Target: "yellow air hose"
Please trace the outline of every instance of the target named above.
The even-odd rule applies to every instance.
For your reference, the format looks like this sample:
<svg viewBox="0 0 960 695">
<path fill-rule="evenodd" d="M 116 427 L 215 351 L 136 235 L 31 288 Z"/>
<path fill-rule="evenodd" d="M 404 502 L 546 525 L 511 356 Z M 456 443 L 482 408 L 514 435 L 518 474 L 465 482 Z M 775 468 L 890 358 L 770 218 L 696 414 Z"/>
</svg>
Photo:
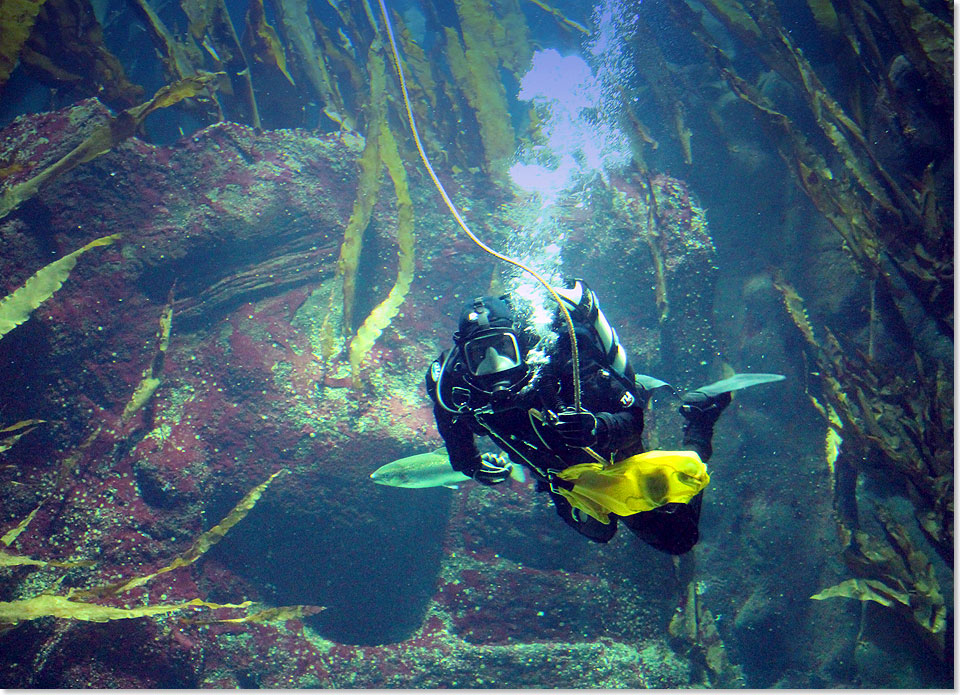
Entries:
<svg viewBox="0 0 960 695">
<path fill-rule="evenodd" d="M 396 44 L 392 27 L 384 0 L 378 0 L 386 31 L 391 46 L 404 103 L 411 131 L 419 154 L 430 177 L 456 221 L 470 239 L 484 251 L 498 259 L 513 265 L 535 278 L 549 293 L 556 302 L 566 323 L 571 345 L 573 369 L 574 406 L 577 411 L 581 411 L 580 400 L 579 358 L 574 327 L 571 317 L 557 293 L 541 275 L 531 268 L 516 260 L 499 253 L 482 242 L 471 230 L 448 195 L 434 171 L 421 141 L 415 122 L 407 89 L 398 48 Z"/>
</svg>

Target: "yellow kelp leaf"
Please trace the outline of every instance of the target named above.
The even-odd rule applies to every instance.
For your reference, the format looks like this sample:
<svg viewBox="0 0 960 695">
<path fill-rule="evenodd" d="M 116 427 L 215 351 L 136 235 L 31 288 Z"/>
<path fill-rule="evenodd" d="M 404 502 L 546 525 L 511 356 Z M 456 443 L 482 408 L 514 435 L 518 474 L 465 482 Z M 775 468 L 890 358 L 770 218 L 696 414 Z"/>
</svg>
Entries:
<svg viewBox="0 0 960 695">
<path fill-rule="evenodd" d="M 549 5 L 541 0 L 529 0 L 534 4 L 552 15 L 562 28 L 570 30 L 571 29 L 575 30 L 585 35 L 590 35 L 589 30 L 577 22 L 568 18 L 559 10 Z"/>
<path fill-rule="evenodd" d="M 53 617 L 95 622 L 106 622 L 114 620 L 136 618 L 170 613 L 194 607 L 222 608 L 227 607 L 242 607 L 250 604 L 212 604 L 196 599 L 184 603 L 155 605 L 130 608 L 119 608 L 75 601 L 65 596 L 42 594 L 33 598 L 8 602 L 0 602 L 0 623 L 11 625 L 44 617 Z"/>
<path fill-rule="evenodd" d="M 154 353 L 148 368 L 144 370 L 142 379 L 130 400 L 126 405 L 121 416 L 121 423 L 127 423 L 133 415 L 142 408 L 155 392 L 159 386 L 166 351 L 169 345 L 169 340 L 172 327 L 173 305 L 173 289 L 171 288 L 166 305 L 161 315 L 155 343 Z"/>
<path fill-rule="evenodd" d="M 874 601 L 888 607 L 896 602 L 906 606 L 910 606 L 910 598 L 908 594 L 892 589 L 881 581 L 870 579 L 849 579 L 839 584 L 825 589 L 809 598 L 816 600 L 821 600 L 838 597 L 853 598 L 863 601 Z"/>
<path fill-rule="evenodd" d="M 283 45 L 276 31 L 267 21 L 262 0 L 250 0 L 246 20 L 248 25 L 247 44 L 254 60 L 275 66 L 281 71 L 291 84 L 295 85 L 294 80 L 287 69 L 286 57 Z"/>
<path fill-rule="evenodd" d="M 148 376 L 143 378 L 129 401 L 126 405 L 122 413 L 121 418 L 122 422 L 127 422 L 135 413 L 141 409 L 155 392 L 160 384 L 160 379 Z"/>
<path fill-rule="evenodd" d="M 201 73 L 160 88 L 150 101 L 123 111 L 95 130 L 82 142 L 70 152 L 35 176 L 4 191 L 0 197 L 0 220 L 21 203 L 36 194 L 43 185 L 78 166 L 103 154 L 133 135 L 144 119 L 155 110 L 169 106 L 206 90 L 224 73 Z"/>
<path fill-rule="evenodd" d="M 27 566 L 38 566 L 36 567 L 48 566 L 64 568 L 83 567 L 89 567 L 95 564 L 93 561 L 88 560 L 72 562 L 60 561 L 49 561 L 37 560 L 26 556 L 9 554 L 0 549 L 0 567 Z"/>
<path fill-rule="evenodd" d="M 208 619 L 204 618 L 195 620 L 189 619 L 184 619 L 181 621 L 191 624 L 235 623 L 256 623 L 279 622 L 294 619 L 300 619 L 321 612 L 325 607 L 310 605 L 292 605 L 265 609 L 240 618 L 217 619 Z"/>
<path fill-rule="evenodd" d="M 828 418 L 830 424 L 827 429 L 825 445 L 825 453 L 826 459 L 831 475 L 833 475 L 835 470 L 835 464 L 840 452 L 840 446 L 843 440 L 839 433 L 842 428 L 842 423 L 836 411 L 831 404 L 827 403 L 824 411 Z"/>
<path fill-rule="evenodd" d="M 33 310 L 37 308 L 60 288 L 74 267 L 80 255 L 95 247 L 110 245 L 119 238 L 121 234 L 115 234 L 96 239 L 77 250 L 49 264 L 38 271 L 22 286 L 0 301 L 0 337 L 27 320 Z"/>
<path fill-rule="evenodd" d="M 27 565 L 38 566 L 46 566 L 48 563 L 44 561 L 37 560 L 24 556 L 9 554 L 1 550 L 0 551 L 0 567 L 27 566 Z"/>
<path fill-rule="evenodd" d="M 287 470 L 281 468 L 262 483 L 251 490 L 227 515 L 220 523 L 198 537 L 190 548 L 172 561 L 169 565 L 151 574 L 98 587 L 71 592 L 71 596 L 91 597 L 122 593 L 143 585 L 159 575 L 193 563 L 224 537 L 229 530 L 246 516 L 275 478 Z"/>
<path fill-rule="evenodd" d="M 30 419 L 15 423 L 15 424 L 0 430 L 0 453 L 9 449 L 22 437 L 35 429 L 36 425 L 47 422 L 41 419 Z M 3 435 L 8 432 L 13 434 Z"/>
<path fill-rule="evenodd" d="M 355 201 L 344 235 L 337 264 L 337 273 L 343 280 L 343 335 L 349 335 L 353 329 L 353 307 L 356 290 L 356 277 L 362 245 L 363 235 L 369 224 L 373 207 L 381 186 L 381 157 L 379 143 L 380 128 L 376 125 L 383 119 L 382 111 L 385 89 L 385 68 L 383 60 L 375 46 L 371 46 L 368 57 L 368 68 L 370 76 L 370 125 L 359 165 L 360 169 Z M 329 320 L 332 312 L 328 312 L 324 322 L 324 334 L 329 333 Z"/>
<path fill-rule="evenodd" d="M 0 88 L 4 85 L 17 64 L 21 49 L 29 37 L 37 16 L 45 0 L 3 0 L 0 4 Z"/>
<path fill-rule="evenodd" d="M 157 109 L 168 107 L 188 98 L 193 97 L 209 89 L 224 73 L 199 72 L 199 73 L 160 88 L 151 100 L 127 111 L 134 119 L 138 127 L 145 117 Z"/>
<path fill-rule="evenodd" d="M 0 567 L 27 566 L 35 566 L 39 567 L 48 566 L 65 568 L 80 567 L 88 567 L 94 565 L 93 561 L 78 561 L 74 562 L 60 561 L 49 561 L 37 560 L 26 556 L 7 553 L 0 549 Z M 23 532 L 34 518 L 42 506 L 43 502 L 29 513 L 26 518 L 0 538 L 0 543 L 7 547 Z"/>
<path fill-rule="evenodd" d="M 571 466 L 557 473 L 557 477 L 575 483 L 572 490 L 560 488 L 558 492 L 574 506 L 603 523 L 609 523 L 609 512 L 624 516 L 654 509 L 668 503 L 687 503 L 709 483 L 710 477 L 698 454 L 692 451 L 662 451 L 656 450 L 630 457 L 614 464 L 605 466 L 592 462 Z"/>
<path fill-rule="evenodd" d="M 12 425 L 0 429 L 0 436 L 5 433 L 12 432 L 25 427 L 30 427 L 31 430 L 35 425 L 47 422 L 46 420 L 38 419 L 30 419 L 26 420 L 20 421 Z"/>
<path fill-rule="evenodd" d="M 398 268 L 397 278 L 386 299 L 371 311 L 351 342 L 349 348 L 349 360 L 354 388 L 359 387 L 360 364 L 382 332 L 397 314 L 409 290 L 415 270 L 414 253 L 415 236 L 414 232 L 413 209 L 406 176 L 395 140 L 385 120 L 380 120 L 380 156 L 392 178 L 397 198 L 397 218 Z"/>
<path fill-rule="evenodd" d="M 42 503 L 28 514 L 28 516 L 15 527 L 1 537 L 0 536 L 0 541 L 4 546 L 8 546 L 22 533 L 37 514 L 43 503 Z"/>
<path fill-rule="evenodd" d="M 812 13 L 819 28 L 834 38 L 839 35 L 840 31 L 839 19 L 833 6 L 831 0 L 807 0 L 807 4 Z"/>
</svg>

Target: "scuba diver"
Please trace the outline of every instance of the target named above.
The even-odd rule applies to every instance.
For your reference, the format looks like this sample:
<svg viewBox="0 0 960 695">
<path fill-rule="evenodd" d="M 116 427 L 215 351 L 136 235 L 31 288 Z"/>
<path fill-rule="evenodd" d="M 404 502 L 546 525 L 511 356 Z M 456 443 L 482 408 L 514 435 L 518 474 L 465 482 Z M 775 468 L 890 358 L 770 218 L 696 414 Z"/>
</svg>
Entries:
<svg viewBox="0 0 960 695">
<path fill-rule="evenodd" d="M 486 485 L 496 485 L 509 478 L 510 465 L 504 456 L 478 451 L 475 436 L 487 436 L 515 463 L 529 467 L 537 481 L 537 490 L 549 492 L 558 514 L 569 525 L 594 542 L 607 543 L 616 532 L 619 520 L 643 541 L 664 552 L 680 556 L 697 543 L 702 490 L 687 503 L 668 503 L 656 508 L 624 516 L 611 515 L 607 525 L 573 506 L 558 490 L 572 486 L 555 473 L 588 459 L 586 447 L 609 461 L 642 453 L 643 413 L 651 392 L 640 383 L 665 384 L 634 373 L 616 334 L 598 307 L 596 296 L 582 280 L 572 280 L 566 289 L 556 290 L 573 320 L 579 356 L 581 410 L 575 409 L 571 345 L 559 307 L 548 335 L 540 336 L 529 319 L 514 309 L 508 295 L 478 297 L 464 306 L 451 350 L 444 351 L 428 370 L 425 386 L 434 404 L 435 419 L 454 469 Z M 712 454 L 711 441 L 715 422 L 731 400 L 730 392 L 710 396 L 694 391 L 686 395 L 679 410 L 685 419 L 683 445 L 706 462 Z"/>
</svg>

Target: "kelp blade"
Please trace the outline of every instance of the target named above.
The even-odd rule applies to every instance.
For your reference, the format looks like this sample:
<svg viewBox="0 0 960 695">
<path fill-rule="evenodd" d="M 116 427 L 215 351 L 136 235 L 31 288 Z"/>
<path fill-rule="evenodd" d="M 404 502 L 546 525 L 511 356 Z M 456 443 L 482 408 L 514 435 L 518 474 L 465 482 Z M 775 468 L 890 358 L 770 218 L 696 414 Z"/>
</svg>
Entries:
<svg viewBox="0 0 960 695">
<path fill-rule="evenodd" d="M 27 280 L 25 284 L 0 301 L 0 338 L 27 320 L 32 312 L 59 290 L 75 266 L 80 255 L 95 247 L 109 245 L 121 237 L 120 233 L 98 238 L 79 249 L 45 266 Z"/>
</svg>

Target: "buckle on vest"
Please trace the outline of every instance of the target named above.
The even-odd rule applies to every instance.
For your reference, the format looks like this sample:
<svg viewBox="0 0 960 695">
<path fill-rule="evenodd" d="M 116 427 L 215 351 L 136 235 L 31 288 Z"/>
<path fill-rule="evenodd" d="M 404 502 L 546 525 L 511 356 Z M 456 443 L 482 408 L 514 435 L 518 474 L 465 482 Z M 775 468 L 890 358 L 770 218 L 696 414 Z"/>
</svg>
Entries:
<svg viewBox="0 0 960 695">
<path fill-rule="evenodd" d="M 549 487 L 550 492 L 554 494 L 560 494 L 560 489 L 555 482 L 558 478 L 557 475 L 561 469 L 548 468 L 546 471 L 546 481 Z"/>
</svg>

